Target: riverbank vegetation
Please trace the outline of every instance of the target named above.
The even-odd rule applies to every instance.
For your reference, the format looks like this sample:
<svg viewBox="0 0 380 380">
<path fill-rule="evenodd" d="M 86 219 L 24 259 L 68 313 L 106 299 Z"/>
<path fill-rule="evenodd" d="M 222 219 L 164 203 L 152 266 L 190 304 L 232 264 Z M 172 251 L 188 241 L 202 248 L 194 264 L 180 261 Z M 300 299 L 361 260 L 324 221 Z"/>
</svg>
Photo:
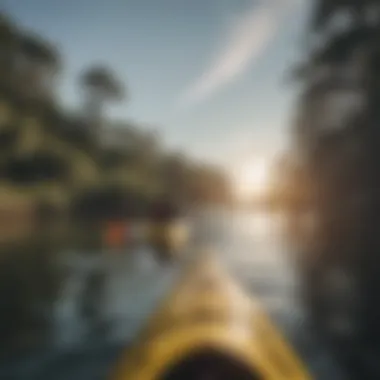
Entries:
<svg viewBox="0 0 380 380">
<path fill-rule="evenodd" d="M 169 151 L 157 131 L 145 128 L 144 124 L 127 120 L 114 120 L 108 116 L 107 107 L 111 102 L 125 102 L 134 95 L 129 93 L 127 86 L 119 80 L 117 73 L 105 64 L 95 64 L 82 70 L 78 78 L 78 90 L 83 92 L 83 105 L 74 110 L 65 110 L 59 99 L 59 83 L 64 75 L 64 58 L 59 50 L 46 38 L 24 29 L 11 20 L 7 15 L 1 14 L 0 19 L 0 49 L 1 53 L 0 70 L 0 188 L 7 198 L 3 203 L 0 198 L 0 204 L 9 203 L 10 193 L 17 200 L 21 198 L 33 205 L 37 205 L 58 213 L 69 213 L 77 218 L 104 219 L 115 217 L 130 217 L 145 213 L 149 202 L 164 193 L 176 200 L 184 207 L 199 203 L 224 203 L 230 201 L 231 193 L 228 181 L 220 169 L 209 165 L 194 163 L 182 153 Z"/>
<path fill-rule="evenodd" d="M 78 73 L 78 90 L 84 95 L 76 109 L 66 109 L 60 100 L 60 83 L 65 73 L 64 57 L 48 36 L 40 36 L 18 24 L 8 15 L 0 13 L 0 268 L 1 332 L 4 344 L 8 342 L 5 335 L 14 341 L 16 333 L 25 338 L 25 331 L 33 331 L 42 320 L 41 309 L 46 313 L 59 288 L 62 278 L 55 266 L 57 256 L 70 249 L 86 252 L 98 252 L 102 247 L 102 228 L 105 222 L 116 219 L 129 221 L 147 217 L 151 203 L 164 194 L 185 210 L 197 205 L 228 204 L 232 198 L 229 181 L 218 167 L 194 162 L 182 152 L 171 151 L 165 146 L 163 137 L 154 129 L 147 129 L 143 122 L 115 119 L 110 116 L 108 106 L 113 102 L 126 102 L 134 96 L 107 63 L 95 63 Z"/>
</svg>

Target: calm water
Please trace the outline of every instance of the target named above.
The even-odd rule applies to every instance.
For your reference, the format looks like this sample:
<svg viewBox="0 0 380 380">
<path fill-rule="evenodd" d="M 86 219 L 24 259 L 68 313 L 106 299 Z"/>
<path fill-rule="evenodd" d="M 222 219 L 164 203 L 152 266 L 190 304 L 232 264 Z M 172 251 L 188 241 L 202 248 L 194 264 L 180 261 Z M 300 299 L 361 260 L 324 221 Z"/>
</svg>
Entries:
<svg viewBox="0 0 380 380">
<path fill-rule="evenodd" d="M 178 263 L 163 267 L 156 263 L 148 248 L 144 247 L 136 251 L 118 255 L 110 253 L 84 257 L 72 252 L 61 265 L 66 266 L 67 275 L 56 303 L 53 317 L 55 329 L 53 342 L 49 354 L 37 354 L 26 361 L 16 369 L 8 365 L 4 370 L 9 379 L 31 378 L 29 373 L 33 372 L 36 379 L 52 378 L 57 379 L 103 379 L 121 347 L 128 342 L 132 342 L 160 301 L 172 287 L 175 280 L 181 273 L 182 265 Z M 245 213 L 234 214 L 222 211 L 199 214 L 192 220 L 194 237 L 191 248 L 186 254 L 190 255 L 202 247 L 211 247 L 215 249 L 230 272 L 253 296 L 258 298 L 266 309 L 312 367 L 314 372 L 326 379 L 339 379 L 325 349 L 319 347 L 304 327 L 302 311 L 297 302 L 297 285 L 296 278 L 287 260 L 286 249 L 281 238 L 281 217 L 272 215 Z M 102 321 L 103 329 L 95 331 L 90 320 L 83 317 L 83 304 L 87 297 L 86 286 L 91 276 L 97 272 L 105 277 L 104 285 L 96 298 L 97 321 Z"/>
</svg>

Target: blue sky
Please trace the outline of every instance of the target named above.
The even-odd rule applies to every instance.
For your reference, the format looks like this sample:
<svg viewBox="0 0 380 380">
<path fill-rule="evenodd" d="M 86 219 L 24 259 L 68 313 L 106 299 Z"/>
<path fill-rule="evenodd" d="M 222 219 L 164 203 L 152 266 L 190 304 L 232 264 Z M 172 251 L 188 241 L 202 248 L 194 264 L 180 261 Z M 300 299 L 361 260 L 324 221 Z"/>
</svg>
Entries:
<svg viewBox="0 0 380 380">
<path fill-rule="evenodd" d="M 5 9 L 23 25 L 47 36 L 61 47 L 65 64 L 60 90 L 64 102 L 71 107 L 79 107 L 80 95 L 76 82 L 81 69 L 95 62 L 105 63 L 114 68 L 130 92 L 130 99 L 110 109 L 111 115 L 135 120 L 159 128 L 167 144 L 184 149 L 193 156 L 214 161 L 233 171 L 239 162 L 251 156 L 270 156 L 285 144 L 296 88 L 285 81 L 285 74 L 299 56 L 307 11 L 301 0 L 73 0 L 6 0 Z"/>
</svg>

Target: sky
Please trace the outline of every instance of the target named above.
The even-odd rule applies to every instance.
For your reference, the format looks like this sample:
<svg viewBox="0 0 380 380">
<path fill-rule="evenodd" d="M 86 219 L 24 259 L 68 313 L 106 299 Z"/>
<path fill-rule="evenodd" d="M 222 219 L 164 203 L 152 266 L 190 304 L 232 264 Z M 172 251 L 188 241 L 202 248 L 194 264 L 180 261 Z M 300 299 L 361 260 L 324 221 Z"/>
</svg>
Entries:
<svg viewBox="0 0 380 380">
<path fill-rule="evenodd" d="M 111 117 L 131 119 L 159 130 L 166 144 L 171 147 L 185 150 L 191 156 L 223 165 L 226 169 L 233 172 L 241 162 L 256 157 L 271 157 L 286 145 L 297 87 L 286 80 L 286 75 L 302 54 L 302 37 L 305 32 L 307 5 L 301 0 L 34 0 L 0 0 L 10 14 L 23 26 L 47 37 L 61 48 L 64 61 L 64 68 L 59 89 L 64 104 L 74 109 L 81 106 L 81 94 L 77 83 L 81 70 L 94 63 L 103 63 L 114 69 L 129 91 L 128 99 L 109 108 Z"/>
</svg>

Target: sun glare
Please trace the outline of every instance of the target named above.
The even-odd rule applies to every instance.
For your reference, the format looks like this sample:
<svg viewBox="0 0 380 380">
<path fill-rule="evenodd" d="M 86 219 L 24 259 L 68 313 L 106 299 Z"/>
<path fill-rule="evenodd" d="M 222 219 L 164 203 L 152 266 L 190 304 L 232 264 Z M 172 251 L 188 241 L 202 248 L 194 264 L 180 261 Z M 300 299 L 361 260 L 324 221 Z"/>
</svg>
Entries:
<svg viewBox="0 0 380 380">
<path fill-rule="evenodd" d="M 268 184 L 269 176 L 269 171 L 267 163 L 264 159 L 257 159 L 250 162 L 242 165 L 237 172 L 236 185 L 239 198 L 244 200 L 248 200 L 253 198 L 262 196 L 265 192 L 267 188 Z"/>
</svg>

